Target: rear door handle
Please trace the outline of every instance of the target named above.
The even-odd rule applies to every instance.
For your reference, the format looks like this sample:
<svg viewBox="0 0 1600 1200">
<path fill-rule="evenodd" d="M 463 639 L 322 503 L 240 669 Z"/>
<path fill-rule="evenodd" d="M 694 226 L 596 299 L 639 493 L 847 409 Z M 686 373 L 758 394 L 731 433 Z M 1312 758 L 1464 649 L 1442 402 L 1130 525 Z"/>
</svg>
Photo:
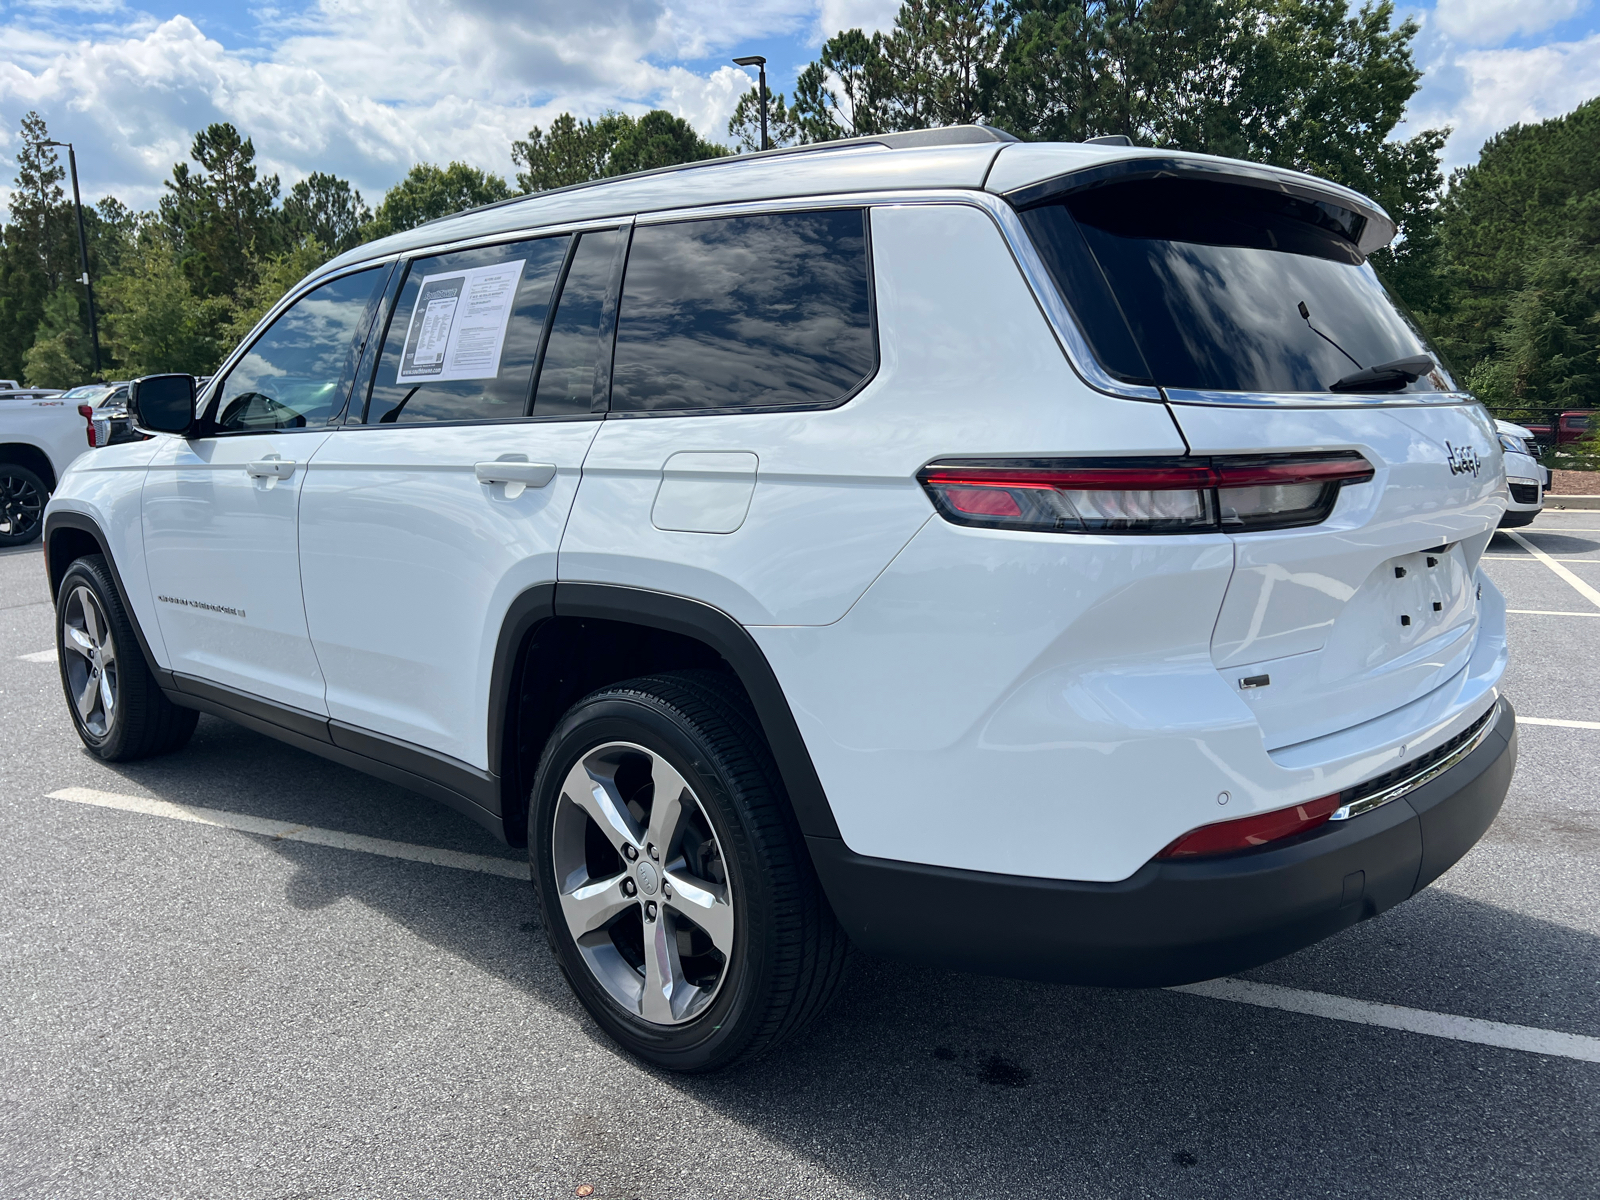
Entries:
<svg viewBox="0 0 1600 1200">
<path fill-rule="evenodd" d="M 540 488 L 548 484 L 557 474 L 556 464 L 509 461 L 478 462 L 475 466 L 476 479 L 481 483 L 488 484 L 502 483 L 507 484 L 520 484 L 526 487 Z"/>
<path fill-rule="evenodd" d="M 254 478 L 272 478 L 280 480 L 287 480 L 292 477 L 298 465 L 296 461 L 280 459 L 276 457 L 247 463 L 246 468 L 247 474 Z"/>
</svg>

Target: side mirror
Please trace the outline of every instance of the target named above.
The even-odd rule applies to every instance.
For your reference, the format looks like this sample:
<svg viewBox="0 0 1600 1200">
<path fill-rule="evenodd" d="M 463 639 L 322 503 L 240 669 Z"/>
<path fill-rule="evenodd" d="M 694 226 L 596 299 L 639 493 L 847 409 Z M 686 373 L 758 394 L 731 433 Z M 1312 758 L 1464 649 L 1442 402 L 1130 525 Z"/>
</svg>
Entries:
<svg viewBox="0 0 1600 1200">
<path fill-rule="evenodd" d="M 131 421 L 140 432 L 188 435 L 195 424 L 196 379 L 189 374 L 163 374 L 142 377 L 129 384 L 128 408 Z"/>
</svg>

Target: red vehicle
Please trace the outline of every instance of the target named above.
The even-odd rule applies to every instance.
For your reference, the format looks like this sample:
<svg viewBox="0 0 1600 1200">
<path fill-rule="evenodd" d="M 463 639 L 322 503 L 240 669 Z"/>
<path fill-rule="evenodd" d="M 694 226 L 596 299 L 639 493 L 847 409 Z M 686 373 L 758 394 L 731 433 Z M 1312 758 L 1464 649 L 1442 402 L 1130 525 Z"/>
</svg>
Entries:
<svg viewBox="0 0 1600 1200">
<path fill-rule="evenodd" d="M 1519 422 L 1530 431 L 1536 442 L 1545 447 L 1566 445 L 1581 441 L 1587 436 L 1591 427 L 1590 420 L 1595 410 L 1570 410 L 1560 414 L 1556 421 L 1553 435 L 1551 422 Z"/>
</svg>

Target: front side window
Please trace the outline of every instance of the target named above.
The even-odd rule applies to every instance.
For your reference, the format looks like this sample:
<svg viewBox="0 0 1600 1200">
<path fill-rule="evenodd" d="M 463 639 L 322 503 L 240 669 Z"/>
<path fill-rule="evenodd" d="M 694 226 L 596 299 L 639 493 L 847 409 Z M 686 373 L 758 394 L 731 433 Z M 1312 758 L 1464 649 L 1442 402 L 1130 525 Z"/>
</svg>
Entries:
<svg viewBox="0 0 1600 1200">
<path fill-rule="evenodd" d="M 387 277 L 388 265 L 340 277 L 312 290 L 279 315 L 231 371 L 222 385 L 214 422 L 218 432 L 249 432 L 322 426 L 341 412 L 355 373 L 355 359 L 364 320 L 371 320 L 370 302 Z"/>
<path fill-rule="evenodd" d="M 1397 307 L 1354 242 L 1347 215 L 1329 206 L 1260 188 L 1206 181 L 1159 179 L 1105 184 L 1023 212 L 1022 220 L 1102 366 L 1122 379 L 1180 389 L 1270 393 L 1350 391 L 1449 391 L 1455 386 L 1413 325 Z M 1435 368 L 1407 381 L 1403 371 L 1381 369 L 1433 356 Z M 1350 377 L 1376 370 L 1378 381 L 1366 385 Z"/>
<path fill-rule="evenodd" d="M 864 209 L 754 215 L 641 226 L 634 231 L 620 303 L 612 388 L 613 411 L 734 410 L 761 407 L 826 405 L 845 398 L 875 371 L 876 362 Z"/>
<path fill-rule="evenodd" d="M 570 236 L 557 236 L 446 254 L 412 261 L 391 315 L 365 415 L 367 425 L 520 418 L 526 415 L 533 372 L 553 290 L 570 246 Z"/>
</svg>

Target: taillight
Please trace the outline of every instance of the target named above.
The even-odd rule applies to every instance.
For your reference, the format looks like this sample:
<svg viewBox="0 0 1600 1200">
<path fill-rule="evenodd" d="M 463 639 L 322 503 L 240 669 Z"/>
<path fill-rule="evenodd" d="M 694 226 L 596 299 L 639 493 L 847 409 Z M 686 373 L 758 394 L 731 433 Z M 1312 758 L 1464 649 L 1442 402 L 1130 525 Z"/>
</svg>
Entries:
<svg viewBox="0 0 1600 1200">
<path fill-rule="evenodd" d="M 1218 854 L 1247 849 L 1306 832 L 1325 823 L 1340 806 L 1341 798 L 1337 793 L 1287 808 L 1203 826 L 1180 837 L 1161 850 L 1155 857 L 1164 859 Z"/>
<path fill-rule="evenodd" d="M 1227 457 L 1070 460 L 947 460 L 930 464 L 917 475 L 941 515 L 954 523 L 979 527 L 1053 532 L 1117 532 L 1158 533 L 1285 528 L 1319 523 L 1329 515 L 1342 485 L 1372 480 L 1375 469 L 1358 452 L 1345 452 Z"/>
<path fill-rule="evenodd" d="M 77 410 L 86 422 L 86 436 L 89 447 L 96 448 L 108 444 L 110 431 L 110 419 L 97 419 L 94 409 L 88 405 L 78 405 Z"/>
</svg>

